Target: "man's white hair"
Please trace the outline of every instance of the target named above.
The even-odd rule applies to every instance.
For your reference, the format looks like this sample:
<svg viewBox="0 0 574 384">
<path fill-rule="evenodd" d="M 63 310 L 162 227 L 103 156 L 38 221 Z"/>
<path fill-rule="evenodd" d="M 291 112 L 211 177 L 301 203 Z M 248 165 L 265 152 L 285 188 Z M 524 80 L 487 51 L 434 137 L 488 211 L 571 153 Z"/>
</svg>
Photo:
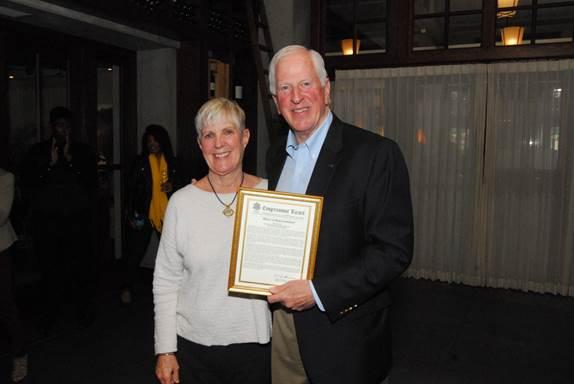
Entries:
<svg viewBox="0 0 574 384">
<path fill-rule="evenodd" d="M 288 45 L 278 51 L 273 57 L 269 66 L 269 88 L 272 95 L 276 95 L 276 80 L 275 76 L 276 72 L 276 66 L 281 59 L 296 52 L 303 51 L 307 52 L 309 54 L 322 87 L 324 87 L 328 80 L 328 77 L 323 58 L 317 51 L 307 48 L 301 45 Z"/>
</svg>

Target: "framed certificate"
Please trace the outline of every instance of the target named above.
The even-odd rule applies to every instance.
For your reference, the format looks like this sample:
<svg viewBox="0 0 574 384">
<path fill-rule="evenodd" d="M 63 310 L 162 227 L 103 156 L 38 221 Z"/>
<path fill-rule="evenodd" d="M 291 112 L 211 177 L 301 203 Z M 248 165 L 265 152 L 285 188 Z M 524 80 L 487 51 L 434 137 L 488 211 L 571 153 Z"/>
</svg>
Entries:
<svg viewBox="0 0 574 384">
<path fill-rule="evenodd" d="M 322 197 L 254 189 L 241 188 L 238 193 L 238 198 L 232 246 L 228 286 L 229 292 L 236 292 L 261 295 L 269 295 L 269 288 L 295 279 L 311 279 L 313 275 L 323 201 Z"/>
</svg>

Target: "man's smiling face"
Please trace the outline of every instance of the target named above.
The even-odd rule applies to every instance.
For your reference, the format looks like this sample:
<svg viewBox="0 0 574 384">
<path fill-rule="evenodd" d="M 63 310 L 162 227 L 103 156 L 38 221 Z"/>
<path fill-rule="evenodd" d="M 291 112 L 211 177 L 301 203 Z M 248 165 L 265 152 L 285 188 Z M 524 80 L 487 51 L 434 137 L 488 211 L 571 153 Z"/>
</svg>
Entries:
<svg viewBox="0 0 574 384">
<path fill-rule="evenodd" d="M 298 142 L 302 144 L 320 126 L 327 114 L 327 107 L 330 100 L 330 85 L 328 81 L 322 86 L 309 52 L 300 49 L 280 59 L 276 67 L 276 94 L 274 98 L 278 111 L 286 120 L 293 130 Z"/>
</svg>

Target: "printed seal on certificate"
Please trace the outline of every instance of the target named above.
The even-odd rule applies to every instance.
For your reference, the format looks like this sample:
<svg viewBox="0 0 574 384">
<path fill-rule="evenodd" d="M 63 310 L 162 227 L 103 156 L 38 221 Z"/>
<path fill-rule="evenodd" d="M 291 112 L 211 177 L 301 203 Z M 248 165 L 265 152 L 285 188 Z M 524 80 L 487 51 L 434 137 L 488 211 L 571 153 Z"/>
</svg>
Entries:
<svg viewBox="0 0 574 384">
<path fill-rule="evenodd" d="M 291 280 L 304 279 L 312 279 L 314 270 L 323 201 L 323 197 L 246 188 L 239 189 L 237 201 L 237 213 L 235 219 L 228 285 L 229 292 L 262 295 L 269 295 L 269 288 Z"/>
</svg>

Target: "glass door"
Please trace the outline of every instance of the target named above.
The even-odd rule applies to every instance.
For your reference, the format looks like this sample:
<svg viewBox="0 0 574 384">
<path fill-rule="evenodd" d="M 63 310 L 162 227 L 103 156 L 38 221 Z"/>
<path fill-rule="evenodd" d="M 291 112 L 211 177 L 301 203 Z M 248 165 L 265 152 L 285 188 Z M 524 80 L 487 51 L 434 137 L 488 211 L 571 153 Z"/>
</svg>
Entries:
<svg viewBox="0 0 574 384">
<path fill-rule="evenodd" d="M 8 57 L 7 69 L 8 75 L 8 106 L 10 126 L 10 138 L 11 148 L 10 159 L 16 166 L 20 164 L 31 145 L 46 139 L 50 137 L 49 120 L 49 111 L 56 106 L 68 107 L 68 60 L 64 57 L 56 60 L 37 53 L 32 50 L 22 51 Z"/>
<path fill-rule="evenodd" d="M 116 65 L 105 65 L 99 64 L 97 70 L 97 144 L 98 166 L 98 232 L 100 237 L 99 246 L 99 252 L 101 260 L 119 259 L 122 253 L 122 235 L 121 227 L 122 223 L 121 190 L 121 167 L 120 86 L 120 67 Z"/>
</svg>

